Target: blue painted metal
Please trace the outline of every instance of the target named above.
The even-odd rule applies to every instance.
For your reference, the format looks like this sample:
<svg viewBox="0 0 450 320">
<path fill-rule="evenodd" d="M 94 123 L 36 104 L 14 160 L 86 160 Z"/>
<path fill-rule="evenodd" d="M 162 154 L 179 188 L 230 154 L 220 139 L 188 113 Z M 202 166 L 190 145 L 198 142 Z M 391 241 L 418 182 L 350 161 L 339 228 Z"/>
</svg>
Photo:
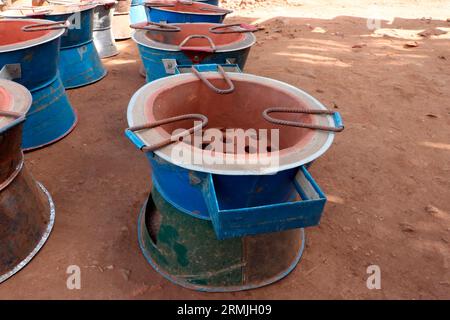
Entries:
<svg viewBox="0 0 450 320">
<path fill-rule="evenodd" d="M 3 52 L 0 47 L 0 69 L 6 65 L 13 64 L 19 64 L 21 71 L 20 77 L 13 80 L 24 85 L 31 93 L 33 98 L 33 102 L 31 107 L 27 114 L 27 120 L 24 125 L 22 144 L 22 148 L 27 151 L 45 146 L 61 139 L 70 133 L 76 125 L 77 120 L 77 116 L 68 99 L 60 78 L 58 71 L 58 62 L 60 42 L 60 36 L 50 41 L 35 44 L 25 48 L 13 51 Z M 31 19 L 30 24 L 46 22 L 42 20 Z M 8 23 L 9 19 L 4 19 L 1 23 Z"/>
<path fill-rule="evenodd" d="M 297 168 L 281 171 L 273 175 L 250 175 L 242 176 L 220 175 L 188 170 L 166 161 L 151 152 L 146 153 L 152 169 L 152 179 L 154 187 L 163 197 L 170 204 L 182 212 L 200 219 L 211 220 L 218 238 L 223 239 L 313 226 L 319 223 L 326 201 L 326 197 L 304 167 Z M 132 131 L 126 130 L 125 135 L 140 149 L 145 145 Z"/>
<path fill-rule="evenodd" d="M 177 65 L 188 66 L 193 64 L 191 58 L 182 51 L 167 51 L 148 47 L 138 44 L 138 47 L 143 64 L 147 74 L 146 81 L 150 82 L 173 74 L 168 73 L 164 64 L 163 59 L 171 59 L 175 60 Z M 218 52 L 204 56 L 201 62 L 203 64 L 219 64 L 221 65 L 226 64 L 230 60 L 237 64 L 241 70 L 243 70 L 250 51 L 250 47 L 238 51 L 222 52 Z"/>
<path fill-rule="evenodd" d="M 57 21 L 64 21 L 68 20 L 72 23 L 67 32 L 61 37 L 61 49 L 59 63 L 59 68 L 62 80 L 65 88 L 70 89 L 90 84 L 100 80 L 106 76 L 107 72 L 103 65 L 93 42 L 93 18 L 94 6 L 92 8 L 78 12 L 59 14 L 50 14 L 45 16 L 46 19 Z"/>
<path fill-rule="evenodd" d="M 227 13 L 227 12 L 219 13 L 208 13 L 208 11 L 202 12 L 200 13 L 192 11 L 189 11 L 189 6 L 185 6 L 186 8 L 185 12 L 181 12 L 168 10 L 164 7 L 153 7 L 146 5 L 145 7 L 148 21 L 155 22 L 178 23 L 190 23 L 201 22 L 218 23 L 222 23 Z M 196 7 L 215 8 L 219 8 L 216 6 L 212 6 L 208 4 L 198 3 L 193 3 L 192 6 Z"/>
<path fill-rule="evenodd" d="M 21 74 L 21 78 L 14 80 L 28 88 L 30 90 L 45 85 L 54 78 L 58 70 L 58 52 L 60 44 L 60 38 L 28 48 L 2 53 L 0 48 L 0 69 L 5 65 L 17 63 L 20 63 Z M 41 67 L 45 61 L 45 68 Z"/>
<path fill-rule="evenodd" d="M 130 19 L 131 24 L 134 24 L 147 21 L 147 16 L 146 11 L 144 5 L 145 1 L 143 0 L 132 0 L 129 13 Z"/>
<path fill-rule="evenodd" d="M 33 98 L 33 103 L 27 115 L 27 120 L 24 127 L 22 147 L 26 150 L 39 148 L 57 141 L 70 133 L 76 125 L 77 121 L 77 116 L 68 99 L 62 82 L 58 74 L 46 85 L 31 90 Z"/>
<path fill-rule="evenodd" d="M 90 84 L 100 80 L 107 74 L 106 69 L 104 68 L 94 44 L 92 40 L 79 46 L 66 49 L 61 49 L 59 62 L 60 66 L 60 72 L 65 88 L 70 89 Z"/>
<path fill-rule="evenodd" d="M 218 50 L 214 52 L 206 52 L 188 51 L 158 48 L 150 43 L 136 40 L 136 33 L 133 38 L 137 44 L 144 67 L 146 71 L 146 81 L 150 82 L 168 76 L 175 74 L 176 66 L 191 66 L 195 64 L 196 66 L 211 64 L 227 65 L 231 62 L 243 70 L 249 55 L 252 43 L 241 46 L 241 49 L 237 48 L 231 48 L 222 50 Z M 170 71 L 166 64 L 168 60 L 171 60 L 172 67 Z M 145 31 L 136 31 L 140 33 Z M 179 26 L 182 27 L 181 23 Z"/>
<path fill-rule="evenodd" d="M 326 201 L 325 196 L 304 166 L 301 166 L 293 180 L 291 176 L 292 170 L 283 171 L 274 176 L 247 177 L 243 176 L 217 176 L 209 175 L 203 187 L 203 192 L 216 234 L 219 239 L 223 239 L 298 228 L 311 227 L 319 224 Z M 269 197 L 273 201 L 277 198 L 281 199 L 290 193 L 290 198 L 281 203 L 266 204 Z M 300 199 L 293 202 L 291 190 L 284 190 L 294 185 Z"/>
<path fill-rule="evenodd" d="M 130 20 L 131 24 L 133 24 L 147 21 L 147 16 L 145 8 L 143 4 L 139 3 L 133 4 L 133 1 L 130 8 L 129 16 L 130 14 Z M 134 1 L 137 2 L 139 1 Z"/>
</svg>

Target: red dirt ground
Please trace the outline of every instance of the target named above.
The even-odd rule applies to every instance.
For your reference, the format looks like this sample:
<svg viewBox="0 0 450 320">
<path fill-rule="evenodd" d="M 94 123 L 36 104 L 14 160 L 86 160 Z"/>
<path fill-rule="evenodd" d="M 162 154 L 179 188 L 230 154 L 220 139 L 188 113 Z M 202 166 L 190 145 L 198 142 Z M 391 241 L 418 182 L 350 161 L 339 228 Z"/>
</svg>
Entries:
<svg viewBox="0 0 450 320">
<path fill-rule="evenodd" d="M 74 132 L 65 139 L 49 147 L 26 155 L 27 165 L 37 179 L 45 184 L 52 194 L 57 208 L 55 228 L 48 242 L 36 258 L 21 272 L 0 286 L 0 299 L 42 298 L 47 299 L 228 299 L 351 299 L 450 299 L 450 293 L 450 79 L 450 35 L 419 37 L 417 32 L 438 28 L 450 32 L 450 7 L 444 7 L 445 1 L 391 1 L 378 7 L 367 7 L 376 1 L 318 1 L 289 1 L 298 5 L 290 7 L 257 6 L 239 12 L 229 21 L 261 22 L 267 29 L 257 34 L 258 42 L 251 52 L 246 72 L 274 78 L 299 87 L 312 94 L 329 107 L 341 111 L 347 130 L 338 135 L 333 146 L 310 170 L 329 198 L 321 225 L 307 230 L 307 247 L 301 264 L 285 279 L 273 285 L 252 291 L 226 294 L 205 294 L 180 288 L 166 281 L 147 264 L 138 247 L 136 233 L 137 214 L 150 189 L 149 167 L 144 156 L 124 136 L 127 104 L 131 96 L 144 82 L 139 73 L 139 57 L 132 39 L 120 43 L 121 55 L 104 61 L 110 73 L 103 81 L 68 93 L 79 114 L 80 120 Z M 82 290 L 66 289 L 66 268 L 70 265 L 81 266 Z M 366 267 L 373 264 L 381 266 L 382 290 L 368 290 Z M 379 12 L 386 19 L 375 33 L 367 28 L 368 8 Z M 418 46 L 404 47 L 414 40 Z"/>
</svg>

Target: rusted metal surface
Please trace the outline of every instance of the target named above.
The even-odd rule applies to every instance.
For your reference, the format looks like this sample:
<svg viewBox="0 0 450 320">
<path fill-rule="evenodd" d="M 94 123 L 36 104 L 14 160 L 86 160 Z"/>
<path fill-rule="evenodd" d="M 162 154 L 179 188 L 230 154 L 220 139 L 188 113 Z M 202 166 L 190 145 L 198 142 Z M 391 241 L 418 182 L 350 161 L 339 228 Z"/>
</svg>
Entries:
<svg viewBox="0 0 450 320">
<path fill-rule="evenodd" d="M 273 283 L 281 279 L 291 272 L 298 263 L 302 255 L 304 247 L 304 229 L 299 229 L 269 234 L 224 240 L 218 240 L 215 236 L 211 222 L 188 215 L 180 211 L 171 204 L 154 188 L 140 215 L 138 229 L 139 243 L 144 255 L 153 268 L 167 279 L 176 284 L 194 290 L 212 292 L 229 292 L 253 289 Z"/>
<path fill-rule="evenodd" d="M 22 116 L 15 121 L 3 121 L 0 127 L 0 284 L 26 265 L 43 245 L 48 237 L 53 225 L 54 217 L 54 206 L 50 196 L 43 186 L 37 183 L 25 168 L 23 154 L 21 149 L 23 122 L 25 118 Z M 6 110 L 13 112 L 24 109 L 22 97 L 8 96 L 8 100 L 4 98 L 6 96 L 4 91 L 0 106 L 0 110 Z M 5 86 L 9 83 L 4 80 L 0 82 L 0 86 Z M 30 100 L 25 108 L 29 108 Z M 13 87 L 18 85 L 14 83 Z"/>
</svg>

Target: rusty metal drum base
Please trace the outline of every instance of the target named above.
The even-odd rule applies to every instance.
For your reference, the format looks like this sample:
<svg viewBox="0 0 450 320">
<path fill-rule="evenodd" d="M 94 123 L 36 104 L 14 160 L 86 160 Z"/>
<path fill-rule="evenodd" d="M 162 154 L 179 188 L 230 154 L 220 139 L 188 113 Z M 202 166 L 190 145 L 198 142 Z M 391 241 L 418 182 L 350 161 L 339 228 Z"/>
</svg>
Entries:
<svg viewBox="0 0 450 320">
<path fill-rule="evenodd" d="M 21 261 L 17 264 L 10 270 L 3 274 L 0 274 L 0 283 L 4 282 L 18 272 L 28 264 L 36 255 L 46 242 L 49 237 L 54 225 L 55 217 L 55 207 L 54 203 L 50 194 L 44 186 L 40 183 L 36 181 L 39 191 L 41 191 L 43 196 L 47 199 L 48 203 L 49 214 L 48 219 L 48 223 L 40 239 L 29 254 Z M 21 179 L 21 174 L 15 179 Z"/>
<path fill-rule="evenodd" d="M 289 274 L 298 264 L 302 256 L 305 245 L 305 238 L 304 229 L 297 229 L 280 232 L 223 240 L 217 239 L 210 221 L 193 217 L 178 210 L 163 198 L 157 189 L 153 188 L 152 193 L 141 210 L 138 221 L 138 238 L 140 247 L 146 259 L 154 269 L 164 277 L 173 283 L 189 289 L 207 292 L 230 292 L 254 289 L 268 285 L 280 280 Z"/>
</svg>

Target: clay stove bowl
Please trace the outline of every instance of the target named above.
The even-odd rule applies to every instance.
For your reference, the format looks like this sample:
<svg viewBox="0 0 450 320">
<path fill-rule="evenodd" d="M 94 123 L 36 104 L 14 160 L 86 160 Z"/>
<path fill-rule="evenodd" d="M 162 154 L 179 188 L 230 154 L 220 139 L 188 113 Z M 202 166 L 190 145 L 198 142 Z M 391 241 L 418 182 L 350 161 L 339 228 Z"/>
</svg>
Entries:
<svg viewBox="0 0 450 320">
<path fill-rule="evenodd" d="M 205 129 L 216 128 L 221 130 L 230 129 L 254 129 L 258 132 L 262 129 L 279 129 L 279 148 L 272 149 L 270 140 L 268 150 L 257 150 L 257 152 L 235 148 L 233 152 L 211 154 L 204 146 L 193 146 L 185 142 L 174 143 L 155 152 L 160 157 L 170 162 L 176 162 L 172 157 L 172 151 L 175 147 L 207 157 L 231 157 L 237 161 L 225 164 L 209 164 L 205 160 L 203 164 L 183 163 L 175 163 L 180 166 L 188 169 L 219 174 L 242 175 L 272 173 L 300 166 L 317 158 L 329 148 L 334 138 L 334 134 L 330 132 L 275 125 L 268 122 L 261 116 L 265 109 L 273 107 L 318 109 L 326 109 L 320 102 L 301 90 L 280 81 L 248 74 L 227 72 L 236 87 L 232 94 L 219 95 L 210 89 L 193 74 L 189 73 L 163 78 L 145 85 L 133 96 L 128 109 L 128 121 L 130 126 L 140 125 L 184 114 L 204 114 L 210 121 Z M 137 136 L 149 146 L 170 137 L 174 130 L 182 128 L 187 129 L 193 126 L 193 120 L 186 120 L 149 130 L 138 131 Z M 280 114 L 276 118 L 326 126 L 335 126 L 332 116 L 317 116 L 302 114 Z M 279 164 L 267 166 L 251 163 L 262 154 L 267 155 L 277 152 Z M 207 72 L 203 74 L 217 87 L 227 87 L 217 72 Z"/>
</svg>

